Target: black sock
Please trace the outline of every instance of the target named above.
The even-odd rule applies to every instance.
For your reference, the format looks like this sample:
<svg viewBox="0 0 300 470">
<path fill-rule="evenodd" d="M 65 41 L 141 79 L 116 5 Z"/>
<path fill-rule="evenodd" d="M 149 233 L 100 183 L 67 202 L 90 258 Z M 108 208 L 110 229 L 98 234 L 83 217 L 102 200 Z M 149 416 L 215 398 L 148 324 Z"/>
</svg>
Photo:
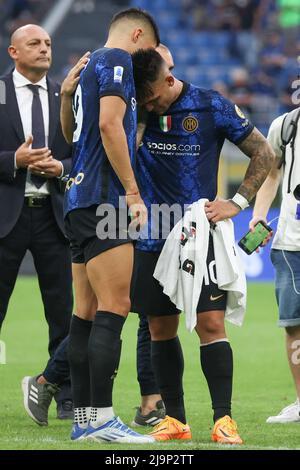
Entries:
<svg viewBox="0 0 300 470">
<path fill-rule="evenodd" d="M 112 406 L 112 392 L 114 379 L 116 375 L 119 364 L 121 351 L 121 341 L 120 337 L 125 318 L 112 312 L 98 311 L 93 324 L 89 341 L 88 349 L 90 372 L 91 396 L 91 406 L 96 408 Z"/>
<path fill-rule="evenodd" d="M 85 320 L 73 315 L 70 326 L 69 339 L 67 348 L 68 358 L 70 366 L 71 383 L 74 406 L 75 408 L 82 407 L 90 407 L 90 379 L 89 372 L 88 349 L 88 343 L 93 321 Z"/>
<path fill-rule="evenodd" d="M 180 342 L 178 337 L 164 341 L 151 341 L 151 348 L 152 364 L 160 392 L 166 408 L 166 413 L 167 415 L 177 419 L 183 423 L 186 423 L 182 381 L 184 366 L 184 361 Z"/>
<path fill-rule="evenodd" d="M 137 369 L 137 378 L 139 383 L 141 396 L 151 395 L 160 393 L 155 377 L 152 365 L 151 356 L 151 334 L 150 334 L 148 321 L 146 315 L 139 314 L 139 319 L 138 336 L 136 357 Z"/>
<path fill-rule="evenodd" d="M 232 392 L 233 370 L 233 359 L 232 350 L 229 343 L 226 341 L 222 341 L 202 346 L 200 348 L 200 357 L 202 369 L 207 381 L 212 402 L 212 407 L 214 411 L 214 422 L 226 415 L 231 416 L 231 402 Z"/>
</svg>

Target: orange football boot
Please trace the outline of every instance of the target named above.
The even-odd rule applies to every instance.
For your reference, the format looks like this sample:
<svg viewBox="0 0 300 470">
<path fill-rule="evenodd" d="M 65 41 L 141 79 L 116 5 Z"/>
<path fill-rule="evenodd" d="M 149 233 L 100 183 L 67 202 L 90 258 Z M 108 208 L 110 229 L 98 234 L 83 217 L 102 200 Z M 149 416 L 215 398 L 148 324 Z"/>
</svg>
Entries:
<svg viewBox="0 0 300 470">
<path fill-rule="evenodd" d="M 183 424 L 178 420 L 167 415 L 162 421 L 155 426 L 153 430 L 150 434 L 154 439 L 158 441 L 177 440 L 187 440 L 192 438 L 191 430 L 188 424 Z"/>
<path fill-rule="evenodd" d="M 227 415 L 217 420 L 214 426 L 211 438 L 212 438 L 212 441 L 224 444 L 242 444 L 243 442 L 239 435 L 238 435 L 236 422 L 229 416 Z"/>
</svg>

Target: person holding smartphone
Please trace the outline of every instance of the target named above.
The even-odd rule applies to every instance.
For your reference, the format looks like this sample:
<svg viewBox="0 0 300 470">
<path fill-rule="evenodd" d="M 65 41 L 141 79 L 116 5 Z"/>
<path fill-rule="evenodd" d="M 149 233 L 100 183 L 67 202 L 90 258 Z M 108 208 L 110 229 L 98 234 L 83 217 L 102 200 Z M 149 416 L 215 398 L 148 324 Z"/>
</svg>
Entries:
<svg viewBox="0 0 300 470">
<path fill-rule="evenodd" d="M 240 247 L 246 254 L 251 255 L 255 251 L 259 252 L 259 247 L 265 245 L 269 240 L 272 236 L 273 232 L 271 227 L 266 224 L 263 220 L 259 220 L 247 233 L 239 242 L 238 244 Z"/>
<path fill-rule="evenodd" d="M 286 347 L 289 364 L 298 397 L 294 403 L 283 408 L 278 415 L 269 417 L 266 423 L 277 423 L 300 422 L 300 365 L 299 356 L 300 334 L 300 199 L 299 195 L 300 185 L 300 159 L 298 158 L 300 151 L 300 137 L 299 120 L 300 108 L 292 111 L 291 124 L 287 130 L 289 145 L 286 145 L 283 154 L 283 125 L 285 119 L 289 119 L 289 115 L 281 115 L 272 122 L 268 135 L 268 140 L 276 155 L 276 160 L 267 178 L 257 194 L 253 212 L 253 217 L 250 223 L 250 229 L 254 230 L 255 225 L 260 221 L 266 222 L 268 211 L 276 195 L 280 183 L 282 180 L 282 199 L 279 220 L 276 234 L 273 241 L 271 253 L 271 259 L 275 269 L 275 281 L 276 297 L 279 309 L 279 317 L 278 326 L 286 329 Z"/>
</svg>

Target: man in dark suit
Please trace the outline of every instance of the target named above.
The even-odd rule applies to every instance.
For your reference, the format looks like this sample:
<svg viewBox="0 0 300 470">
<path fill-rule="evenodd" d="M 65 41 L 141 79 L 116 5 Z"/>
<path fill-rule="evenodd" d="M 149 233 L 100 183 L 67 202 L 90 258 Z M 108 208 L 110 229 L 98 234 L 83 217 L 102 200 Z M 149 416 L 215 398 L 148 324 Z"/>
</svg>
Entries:
<svg viewBox="0 0 300 470">
<path fill-rule="evenodd" d="M 61 178 L 68 173 L 71 167 L 71 150 L 63 138 L 59 120 L 60 100 L 60 86 L 46 77 L 51 63 L 51 41 L 47 32 L 37 25 L 27 25 L 20 28 L 13 33 L 8 51 L 15 64 L 14 71 L 1 78 L 0 97 L 0 273 L 0 329 L 5 317 L 9 300 L 13 290 L 21 262 L 27 250 L 31 251 L 36 269 L 46 317 L 49 329 L 49 353 L 51 357 L 60 343 L 68 333 L 73 304 L 69 244 L 64 234 L 63 213 L 63 190 Z M 48 386 L 54 394 L 57 389 L 45 384 L 41 384 L 37 378 L 24 378 L 23 385 L 28 396 L 27 413 L 40 424 L 48 424 L 36 418 L 34 407 L 42 403 Z M 58 406 L 58 418 L 68 417 L 70 409 L 70 383 L 65 383 L 56 395 Z"/>
</svg>

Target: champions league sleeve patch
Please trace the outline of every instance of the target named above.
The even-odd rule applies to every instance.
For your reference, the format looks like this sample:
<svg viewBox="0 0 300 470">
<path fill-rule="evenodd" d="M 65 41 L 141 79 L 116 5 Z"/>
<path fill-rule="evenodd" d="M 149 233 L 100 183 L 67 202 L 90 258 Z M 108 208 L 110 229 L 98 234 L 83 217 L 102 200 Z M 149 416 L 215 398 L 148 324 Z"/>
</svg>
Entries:
<svg viewBox="0 0 300 470">
<path fill-rule="evenodd" d="M 124 68 L 122 66 L 115 66 L 114 69 L 114 83 L 120 83 L 121 85 L 123 76 Z"/>
</svg>

